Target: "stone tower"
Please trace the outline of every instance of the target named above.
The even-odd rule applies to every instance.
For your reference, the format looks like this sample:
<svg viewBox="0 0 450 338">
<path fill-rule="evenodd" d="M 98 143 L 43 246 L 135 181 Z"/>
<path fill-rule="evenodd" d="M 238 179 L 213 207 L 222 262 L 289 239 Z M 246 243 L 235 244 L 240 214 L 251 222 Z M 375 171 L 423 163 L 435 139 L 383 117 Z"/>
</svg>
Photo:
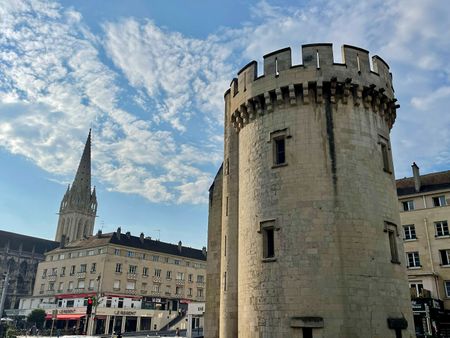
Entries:
<svg viewBox="0 0 450 338">
<path fill-rule="evenodd" d="M 60 205 L 58 225 L 55 240 L 60 242 L 63 241 L 70 242 L 93 234 L 95 220 L 97 208 L 97 201 L 95 187 L 91 192 L 91 130 L 89 133 L 74 181 L 72 186 L 69 185 Z"/>
<path fill-rule="evenodd" d="M 370 61 L 368 51 L 347 45 L 342 46 L 343 64 L 334 62 L 331 44 L 302 45 L 302 65 L 292 65 L 290 47 L 265 55 L 263 75 L 258 76 L 257 63 L 253 61 L 240 70 L 225 95 L 224 163 L 210 190 L 210 206 L 208 252 L 219 253 L 208 257 L 208 277 L 205 338 L 271 338 L 284 337 L 368 338 L 413 337 L 414 327 L 402 245 L 390 143 L 390 131 L 395 120 L 397 107 L 388 65 L 377 55 Z"/>
</svg>

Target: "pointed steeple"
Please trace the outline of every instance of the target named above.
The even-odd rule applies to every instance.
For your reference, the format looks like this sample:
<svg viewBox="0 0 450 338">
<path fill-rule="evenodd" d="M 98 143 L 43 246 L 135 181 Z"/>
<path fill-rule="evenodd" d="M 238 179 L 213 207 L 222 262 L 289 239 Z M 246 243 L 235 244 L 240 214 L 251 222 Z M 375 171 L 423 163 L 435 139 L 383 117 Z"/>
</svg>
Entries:
<svg viewBox="0 0 450 338">
<path fill-rule="evenodd" d="M 93 234 L 93 230 L 94 226 L 97 208 L 97 203 L 95 187 L 91 192 L 91 129 L 89 132 L 75 178 L 72 185 L 69 185 L 60 205 L 59 218 L 55 239 L 62 242 L 63 236 L 69 241 L 74 241 Z"/>
<path fill-rule="evenodd" d="M 78 168 L 72 188 L 79 191 L 91 191 L 91 129 L 90 129 L 85 145 L 84 149 Z"/>
</svg>

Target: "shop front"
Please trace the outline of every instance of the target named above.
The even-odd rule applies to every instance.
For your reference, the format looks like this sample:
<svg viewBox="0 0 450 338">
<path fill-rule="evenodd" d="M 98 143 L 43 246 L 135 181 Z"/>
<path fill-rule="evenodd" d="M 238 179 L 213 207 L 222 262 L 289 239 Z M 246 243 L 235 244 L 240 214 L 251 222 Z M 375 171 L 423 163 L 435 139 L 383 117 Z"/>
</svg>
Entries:
<svg viewBox="0 0 450 338">
<path fill-rule="evenodd" d="M 416 336 L 419 338 L 425 337 L 442 338 L 450 338 L 450 312 L 445 310 L 443 306 L 443 301 L 431 298 L 416 298 L 411 301 L 413 310 L 414 319 L 414 323 L 416 331 Z"/>
</svg>

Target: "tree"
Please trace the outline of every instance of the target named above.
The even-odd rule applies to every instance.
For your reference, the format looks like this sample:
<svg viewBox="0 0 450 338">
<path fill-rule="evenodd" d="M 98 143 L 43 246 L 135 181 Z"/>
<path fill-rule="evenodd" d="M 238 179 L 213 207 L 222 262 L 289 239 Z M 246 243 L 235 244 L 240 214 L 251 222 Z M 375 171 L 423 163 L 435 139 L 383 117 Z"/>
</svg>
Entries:
<svg viewBox="0 0 450 338">
<path fill-rule="evenodd" d="M 31 324 L 36 324 L 37 328 L 42 328 L 43 324 L 45 320 L 46 315 L 45 310 L 41 309 L 34 309 L 28 316 L 27 318 L 27 322 Z"/>
</svg>

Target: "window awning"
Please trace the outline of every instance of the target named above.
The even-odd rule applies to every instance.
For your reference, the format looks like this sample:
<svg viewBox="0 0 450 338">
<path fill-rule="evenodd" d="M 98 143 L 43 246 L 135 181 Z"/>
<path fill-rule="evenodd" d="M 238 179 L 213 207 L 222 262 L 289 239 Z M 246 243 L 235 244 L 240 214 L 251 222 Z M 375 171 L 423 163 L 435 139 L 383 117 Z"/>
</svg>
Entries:
<svg viewBox="0 0 450 338">
<path fill-rule="evenodd" d="M 85 314 L 58 314 L 56 319 L 59 320 L 77 320 L 85 316 Z M 46 320 L 50 320 L 52 319 L 52 315 L 51 314 L 47 314 L 45 318 Z"/>
</svg>

